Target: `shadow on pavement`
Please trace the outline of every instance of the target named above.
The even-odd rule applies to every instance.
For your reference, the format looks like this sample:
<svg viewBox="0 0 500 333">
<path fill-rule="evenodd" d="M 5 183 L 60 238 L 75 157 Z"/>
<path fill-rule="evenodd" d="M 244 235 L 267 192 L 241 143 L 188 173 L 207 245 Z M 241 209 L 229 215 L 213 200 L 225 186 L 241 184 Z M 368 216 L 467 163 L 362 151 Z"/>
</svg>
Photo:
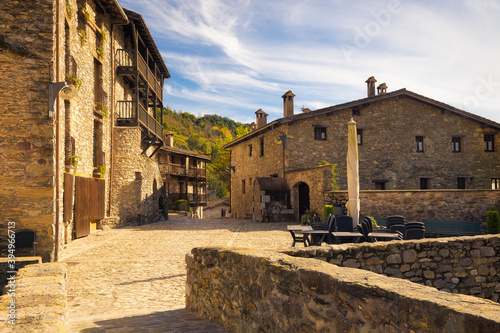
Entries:
<svg viewBox="0 0 500 333">
<path fill-rule="evenodd" d="M 190 311 L 185 309 L 180 309 L 153 313 L 151 314 L 97 321 L 95 323 L 96 327 L 88 328 L 79 331 L 85 333 L 112 332 L 159 332 L 163 333 L 172 332 L 188 332 L 197 333 L 201 332 L 214 333 L 224 333 L 228 332 L 219 326 L 197 316 Z"/>
</svg>

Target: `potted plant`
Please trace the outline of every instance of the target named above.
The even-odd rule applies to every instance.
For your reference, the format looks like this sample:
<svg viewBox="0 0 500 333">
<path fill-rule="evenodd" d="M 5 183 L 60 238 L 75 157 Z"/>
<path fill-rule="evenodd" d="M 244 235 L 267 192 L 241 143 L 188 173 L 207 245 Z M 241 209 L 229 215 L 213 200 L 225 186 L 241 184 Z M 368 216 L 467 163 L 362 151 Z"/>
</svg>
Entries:
<svg viewBox="0 0 500 333">
<path fill-rule="evenodd" d="M 66 78 L 66 83 L 69 85 L 74 85 L 77 89 L 81 89 L 80 88 L 82 84 L 82 81 L 77 78 L 75 74 L 67 73 Z"/>
</svg>

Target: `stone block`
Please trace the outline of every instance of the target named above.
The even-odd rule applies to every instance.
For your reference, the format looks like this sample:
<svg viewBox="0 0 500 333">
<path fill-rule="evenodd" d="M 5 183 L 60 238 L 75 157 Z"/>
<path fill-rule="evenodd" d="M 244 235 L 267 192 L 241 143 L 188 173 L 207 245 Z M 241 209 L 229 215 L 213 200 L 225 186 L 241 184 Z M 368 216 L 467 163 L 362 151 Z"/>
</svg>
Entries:
<svg viewBox="0 0 500 333">
<path fill-rule="evenodd" d="M 432 271 L 428 270 L 424 270 L 423 273 L 424 278 L 429 279 L 434 279 L 435 277 L 435 273 Z"/>
<path fill-rule="evenodd" d="M 416 261 L 417 257 L 417 253 L 415 250 L 411 249 L 409 250 L 407 250 L 403 251 L 403 262 L 408 263 L 412 263 Z"/>
<path fill-rule="evenodd" d="M 490 246 L 484 246 L 480 248 L 480 252 L 482 257 L 491 257 L 495 256 L 496 252 L 494 248 Z"/>
<path fill-rule="evenodd" d="M 389 264 L 400 264 L 401 262 L 401 256 L 398 254 L 392 254 L 387 256 L 386 261 Z"/>
</svg>

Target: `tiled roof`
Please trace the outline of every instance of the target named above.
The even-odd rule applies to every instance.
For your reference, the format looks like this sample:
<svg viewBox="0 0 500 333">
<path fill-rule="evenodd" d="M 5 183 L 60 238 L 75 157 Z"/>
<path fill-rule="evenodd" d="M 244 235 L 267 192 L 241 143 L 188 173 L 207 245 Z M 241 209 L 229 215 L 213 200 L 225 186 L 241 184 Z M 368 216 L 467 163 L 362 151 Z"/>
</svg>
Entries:
<svg viewBox="0 0 500 333">
<path fill-rule="evenodd" d="M 188 156 L 194 157 L 209 162 L 211 161 L 211 158 L 205 155 L 197 153 L 191 151 L 176 147 L 167 146 L 163 146 L 162 145 L 161 150 L 171 153 Z"/>
<path fill-rule="evenodd" d="M 160 66 L 160 71 L 169 79 L 170 75 L 166 65 L 162 57 L 146 24 L 143 18 L 140 14 L 124 8 L 124 10 L 129 19 L 133 20 L 137 22 L 137 27 L 142 39 L 147 46 L 154 58 L 156 63 Z"/>
<path fill-rule="evenodd" d="M 225 145 L 224 148 L 229 148 L 234 145 L 265 132 L 283 124 L 290 124 L 300 120 L 325 114 L 330 114 L 334 112 L 367 104 L 378 101 L 401 96 L 406 96 L 431 105 L 436 107 L 480 123 L 500 130 L 500 123 L 495 122 L 486 118 L 468 112 L 430 98 L 412 92 L 404 88 L 389 93 L 361 99 L 320 109 L 306 113 L 301 113 L 288 117 L 278 119 L 258 129 Z"/>
</svg>

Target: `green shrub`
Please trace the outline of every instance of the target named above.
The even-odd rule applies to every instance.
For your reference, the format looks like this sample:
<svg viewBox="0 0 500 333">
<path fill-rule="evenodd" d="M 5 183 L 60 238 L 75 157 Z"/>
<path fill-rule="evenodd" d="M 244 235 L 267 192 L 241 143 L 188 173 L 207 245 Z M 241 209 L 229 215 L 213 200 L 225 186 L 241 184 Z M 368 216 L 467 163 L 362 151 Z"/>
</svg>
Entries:
<svg viewBox="0 0 500 333">
<path fill-rule="evenodd" d="M 177 202 L 178 210 L 183 211 L 189 211 L 189 206 L 187 200 L 183 200 L 185 199 L 181 200 L 177 200 Z"/>
<path fill-rule="evenodd" d="M 329 215 L 334 215 L 334 210 L 332 205 L 325 205 L 324 208 L 324 221 L 326 222 Z"/>
<path fill-rule="evenodd" d="M 487 222 L 487 232 L 490 234 L 496 234 L 500 233 L 500 216 L 498 212 L 499 211 L 488 211 L 486 220 Z"/>
</svg>

